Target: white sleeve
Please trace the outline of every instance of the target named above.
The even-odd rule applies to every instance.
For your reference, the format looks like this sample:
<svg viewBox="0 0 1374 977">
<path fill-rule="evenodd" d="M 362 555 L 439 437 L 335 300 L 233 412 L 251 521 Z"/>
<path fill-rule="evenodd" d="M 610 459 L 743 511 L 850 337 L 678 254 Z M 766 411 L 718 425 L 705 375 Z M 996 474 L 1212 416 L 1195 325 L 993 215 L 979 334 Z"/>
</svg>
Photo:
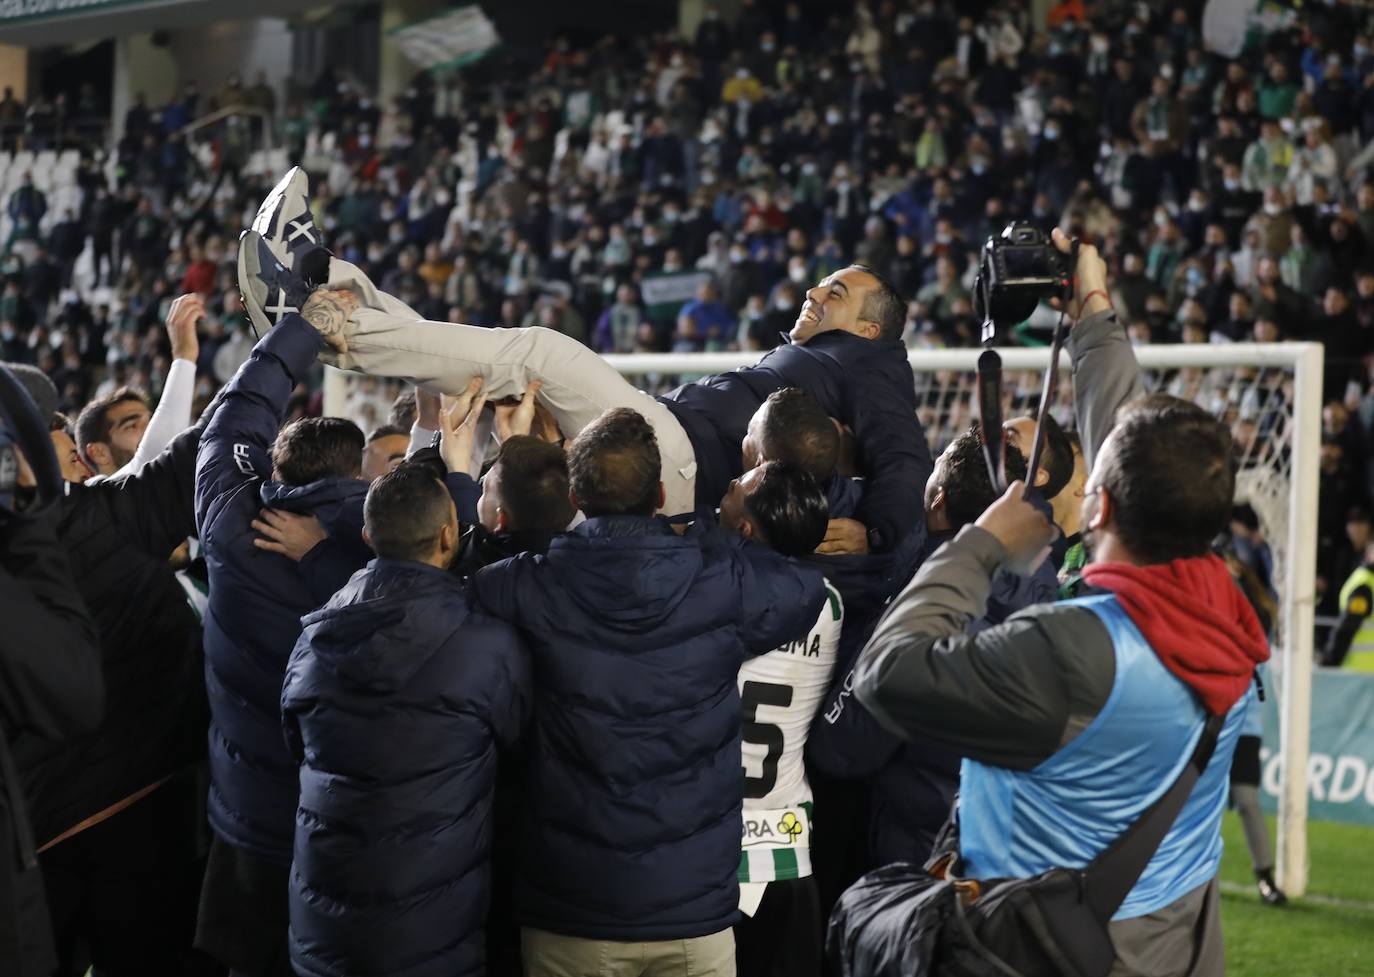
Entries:
<svg viewBox="0 0 1374 977">
<path fill-rule="evenodd" d="M 423 427 L 416 423 L 411 427 L 410 440 L 406 454 L 408 458 L 418 451 L 431 446 L 435 434 L 434 430 Z"/>
<path fill-rule="evenodd" d="M 195 387 L 196 365 L 193 361 L 178 359 L 171 363 L 160 400 L 150 420 L 133 459 L 111 476 L 116 478 L 137 473 L 149 462 L 160 454 L 175 437 L 190 426 Z"/>
</svg>

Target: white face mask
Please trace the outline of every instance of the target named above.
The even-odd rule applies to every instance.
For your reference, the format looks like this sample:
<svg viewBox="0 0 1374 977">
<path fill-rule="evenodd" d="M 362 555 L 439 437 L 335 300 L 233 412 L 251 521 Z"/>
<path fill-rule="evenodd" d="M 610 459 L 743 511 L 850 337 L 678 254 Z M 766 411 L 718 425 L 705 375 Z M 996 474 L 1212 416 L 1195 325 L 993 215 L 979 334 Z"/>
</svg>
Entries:
<svg viewBox="0 0 1374 977">
<path fill-rule="evenodd" d="M 1276 216 L 1282 212 L 1282 205 L 1275 203 L 1266 203 L 1263 209 L 1266 214 L 1272 216 Z"/>
</svg>

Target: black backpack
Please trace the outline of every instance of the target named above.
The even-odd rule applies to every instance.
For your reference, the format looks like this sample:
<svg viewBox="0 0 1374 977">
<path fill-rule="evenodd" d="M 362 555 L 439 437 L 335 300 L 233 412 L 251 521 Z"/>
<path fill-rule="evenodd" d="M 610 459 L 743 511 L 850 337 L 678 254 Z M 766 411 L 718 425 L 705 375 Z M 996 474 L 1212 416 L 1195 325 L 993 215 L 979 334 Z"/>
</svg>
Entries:
<svg viewBox="0 0 1374 977">
<path fill-rule="evenodd" d="M 865 875 L 844 893 L 830 916 L 827 938 L 829 972 L 846 977 L 1106 977 L 1116 958 L 1107 926 L 1163 841 L 1211 759 L 1225 717 L 1209 716 L 1189 763 L 1169 789 L 1084 870 L 1056 868 L 1029 879 L 960 880 L 949 872 L 956 862 L 957 843 L 922 868 L 905 862 L 890 865 Z"/>
</svg>

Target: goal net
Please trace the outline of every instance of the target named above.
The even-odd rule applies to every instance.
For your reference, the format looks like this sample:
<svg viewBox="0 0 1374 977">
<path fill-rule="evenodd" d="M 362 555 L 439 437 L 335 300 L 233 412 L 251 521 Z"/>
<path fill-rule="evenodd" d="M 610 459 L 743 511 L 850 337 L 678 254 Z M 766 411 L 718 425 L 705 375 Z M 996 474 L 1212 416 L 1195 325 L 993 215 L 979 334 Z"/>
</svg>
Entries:
<svg viewBox="0 0 1374 977">
<path fill-rule="evenodd" d="M 1272 582 L 1278 596 L 1277 640 L 1272 671 L 1280 691 L 1282 772 L 1279 805 L 1279 884 L 1292 895 L 1301 895 L 1306 886 L 1306 777 L 1288 773 L 1307 769 L 1316 567 L 1317 478 L 1321 417 L 1322 349 L 1317 344 L 1141 346 L 1136 349 L 1147 391 L 1168 393 L 1195 402 L 1224 421 L 1234 433 L 1239 469 L 1235 501 L 1252 506 L 1273 556 Z M 913 350 L 910 357 L 915 379 L 919 415 L 935 455 L 974 420 L 977 349 Z M 760 357 L 755 353 L 608 355 L 607 360 L 642 389 L 658 393 L 687 380 L 752 364 Z M 367 431 L 385 421 L 391 401 L 403 388 L 395 383 L 328 371 L 325 413 L 351 417 Z M 1037 413 L 1049 349 L 1003 348 L 1005 418 Z M 1070 362 L 1066 354 L 1060 365 L 1056 418 L 1067 427 L 1074 427 Z"/>
</svg>

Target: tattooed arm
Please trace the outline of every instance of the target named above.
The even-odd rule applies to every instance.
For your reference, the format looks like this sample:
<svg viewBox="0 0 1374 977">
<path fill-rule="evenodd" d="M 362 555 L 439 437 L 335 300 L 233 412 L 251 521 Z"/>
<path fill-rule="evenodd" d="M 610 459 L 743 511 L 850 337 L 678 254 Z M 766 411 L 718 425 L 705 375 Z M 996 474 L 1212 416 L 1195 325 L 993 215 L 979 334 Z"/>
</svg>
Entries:
<svg viewBox="0 0 1374 977">
<path fill-rule="evenodd" d="M 354 294 L 346 290 L 318 289 L 310 295 L 302 310 L 302 315 L 335 352 L 344 353 L 348 350 L 344 331 L 345 323 L 358 307 L 358 300 Z"/>
</svg>

